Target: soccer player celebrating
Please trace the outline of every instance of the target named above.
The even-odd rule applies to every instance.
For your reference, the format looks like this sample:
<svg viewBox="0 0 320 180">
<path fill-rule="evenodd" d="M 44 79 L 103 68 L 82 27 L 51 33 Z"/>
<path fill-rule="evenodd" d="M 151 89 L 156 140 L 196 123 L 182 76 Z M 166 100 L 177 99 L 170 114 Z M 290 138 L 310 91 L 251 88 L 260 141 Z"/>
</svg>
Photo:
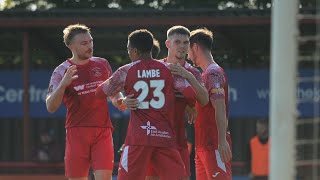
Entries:
<svg viewBox="0 0 320 180">
<path fill-rule="evenodd" d="M 113 158 L 112 126 L 109 115 L 106 99 L 99 99 L 95 98 L 95 92 L 98 85 L 111 76 L 112 72 L 111 68 L 107 60 L 97 57 L 93 57 L 93 39 L 90 33 L 90 29 L 84 25 L 77 24 L 68 26 L 64 30 L 64 43 L 69 48 L 72 53 L 72 58 L 68 59 L 59 65 L 54 71 L 51 77 L 46 102 L 47 110 L 52 113 L 58 109 L 62 102 L 66 105 L 67 110 L 65 127 L 66 131 L 65 166 L 65 174 L 69 179 L 80 180 L 87 180 L 90 164 L 93 168 L 96 180 L 104 180 L 112 178 Z M 123 97 L 118 93 L 111 97 L 113 104 L 117 106 L 117 100 Z"/>
<path fill-rule="evenodd" d="M 188 64 L 185 59 L 187 54 L 190 42 L 189 39 L 190 35 L 190 31 L 186 27 L 182 26 L 173 26 L 167 31 L 167 35 L 166 46 L 168 49 L 168 57 L 163 60 L 166 62 L 171 63 L 170 68 L 173 73 L 179 73 L 180 71 L 184 71 L 184 78 L 186 78 L 192 86 L 196 92 L 197 96 L 197 101 L 202 105 L 206 105 L 209 101 L 206 88 L 203 85 L 201 76 L 200 71 Z M 178 68 L 182 66 L 183 68 Z"/>
<path fill-rule="evenodd" d="M 167 35 L 166 46 L 168 49 L 168 57 L 163 59 L 164 62 L 169 63 L 172 73 L 177 74 L 181 71 L 184 71 L 184 73 L 179 73 L 187 79 L 192 86 L 195 91 L 197 95 L 197 100 L 199 104 L 206 105 L 208 102 L 208 95 L 207 91 L 205 87 L 201 85 L 202 81 L 200 72 L 195 68 L 185 61 L 186 55 L 188 51 L 189 46 L 189 42 L 190 32 L 186 27 L 182 26 L 173 26 L 167 31 Z M 186 136 L 186 128 L 185 121 L 186 117 L 185 114 L 186 107 L 191 108 L 187 104 L 185 99 L 181 93 L 177 92 L 175 94 L 176 99 L 175 104 L 175 132 L 177 136 L 177 142 L 179 151 L 182 159 L 183 159 L 186 169 L 186 177 L 183 178 L 186 179 L 191 175 L 190 170 L 190 159 L 188 151 L 187 141 Z M 157 173 L 158 167 L 151 164 L 148 170 L 146 180 L 152 180 L 159 179 Z M 195 111 L 193 111 L 194 113 L 189 114 L 189 122 L 192 123 L 193 119 L 191 116 L 196 117 L 196 115 L 194 115 Z M 190 108 L 188 112 L 192 111 Z"/>
<path fill-rule="evenodd" d="M 228 130 L 228 84 L 224 70 L 214 61 L 211 52 L 213 37 L 212 32 L 206 29 L 198 29 L 191 32 L 190 41 L 189 57 L 195 65 L 200 67 L 203 71 L 202 77 L 209 94 L 210 102 L 204 107 L 202 107 L 197 103 L 198 116 L 195 123 L 195 140 L 196 156 L 195 160 L 196 166 L 196 179 L 199 180 L 215 179 L 220 180 L 231 180 L 232 176 L 231 167 L 231 160 L 232 156 L 231 149 L 231 140 L 230 133 Z"/>
<path fill-rule="evenodd" d="M 196 95 L 189 83 L 181 77 L 176 75 L 172 75 L 165 63 L 152 59 L 151 51 L 153 44 L 153 36 L 148 30 L 137 30 L 128 35 L 128 43 L 127 47 L 129 56 L 133 62 L 121 67 L 108 79 L 97 88 L 96 96 L 99 97 L 111 96 L 123 90 L 129 95 L 133 95 L 132 98 L 139 100 L 139 105 L 137 109 L 131 111 L 130 119 L 125 144 L 120 162 L 118 173 L 118 179 L 121 180 L 127 179 L 144 180 L 147 166 L 150 162 L 159 168 L 159 175 L 162 180 L 179 180 L 185 176 L 185 171 L 184 164 L 177 149 L 174 128 L 175 119 L 174 118 L 175 111 L 174 110 L 174 89 L 179 91 L 186 97 L 188 104 L 194 104 Z"/>
</svg>

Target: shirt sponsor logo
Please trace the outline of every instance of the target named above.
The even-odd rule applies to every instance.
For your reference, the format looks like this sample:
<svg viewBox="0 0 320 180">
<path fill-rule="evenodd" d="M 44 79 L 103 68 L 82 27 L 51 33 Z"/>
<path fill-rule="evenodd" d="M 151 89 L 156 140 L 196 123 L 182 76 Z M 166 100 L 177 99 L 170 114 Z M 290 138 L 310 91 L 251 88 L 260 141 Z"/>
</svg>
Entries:
<svg viewBox="0 0 320 180">
<path fill-rule="evenodd" d="M 146 130 L 148 136 L 151 132 L 151 130 L 157 130 L 155 126 L 151 126 L 151 125 L 150 121 L 148 121 L 146 126 L 141 126 L 142 129 L 146 129 Z"/>
<path fill-rule="evenodd" d="M 169 132 L 165 131 L 161 131 L 156 128 L 156 127 L 151 125 L 150 121 L 148 121 L 146 126 L 139 126 L 143 129 L 145 129 L 148 136 L 153 136 L 163 138 L 171 138 L 171 134 L 170 136 Z"/>
<path fill-rule="evenodd" d="M 86 85 L 78 85 L 80 86 L 76 86 L 73 88 L 77 91 L 83 90 L 85 86 Z"/>
</svg>

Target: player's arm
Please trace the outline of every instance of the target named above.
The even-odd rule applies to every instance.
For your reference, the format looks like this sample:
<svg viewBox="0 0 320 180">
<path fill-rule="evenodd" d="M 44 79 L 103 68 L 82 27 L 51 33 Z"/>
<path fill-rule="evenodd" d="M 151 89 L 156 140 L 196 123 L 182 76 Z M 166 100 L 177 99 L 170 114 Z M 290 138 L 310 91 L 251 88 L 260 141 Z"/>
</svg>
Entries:
<svg viewBox="0 0 320 180">
<path fill-rule="evenodd" d="M 182 93 L 186 100 L 188 105 L 192 107 L 195 105 L 196 99 L 196 94 L 194 90 L 191 85 L 190 85 L 186 79 L 178 75 L 173 75 L 174 83 L 174 88 Z"/>
<path fill-rule="evenodd" d="M 70 85 L 73 80 L 78 78 L 78 76 L 74 74 L 78 71 L 77 70 L 75 65 L 71 65 L 66 71 L 66 72 L 62 78 L 61 77 L 57 72 L 54 72 L 52 78 L 51 78 L 47 96 L 46 101 L 46 105 L 48 112 L 52 113 L 56 111 L 60 106 L 62 102 L 64 94 L 66 87 Z"/>
<path fill-rule="evenodd" d="M 199 104 L 203 106 L 208 104 L 209 100 L 208 93 L 205 87 L 200 83 L 201 82 L 201 77 L 200 72 L 198 71 L 199 74 L 197 74 L 200 78 L 198 76 L 198 79 L 190 72 L 183 67 L 178 63 L 179 64 L 170 64 L 169 66 L 173 74 L 179 75 L 187 79 L 190 84 L 193 88 L 196 94 L 196 98 L 199 103 Z M 199 83 L 199 79 L 200 81 Z"/>
<path fill-rule="evenodd" d="M 122 95 L 119 95 L 119 94 L 124 88 L 127 72 L 120 68 L 109 78 L 98 86 L 96 90 L 96 97 L 101 98 L 113 97 L 114 98 L 121 98 Z"/>
<path fill-rule="evenodd" d="M 122 102 L 123 98 L 124 98 L 121 92 L 117 93 L 116 95 L 112 96 L 109 97 L 113 105 L 117 108 L 122 111 L 126 109 L 123 105 Z M 107 60 L 102 58 L 105 61 L 101 61 L 103 62 L 103 66 L 106 70 L 107 74 L 108 77 L 112 76 L 112 69 L 108 61 Z"/>
<path fill-rule="evenodd" d="M 221 74 L 210 74 L 208 78 L 209 80 L 209 94 L 212 105 L 215 109 L 215 117 L 217 125 L 218 135 L 218 150 L 222 159 L 223 162 L 227 162 L 230 161 L 232 156 L 229 144 L 226 139 L 227 125 L 226 109 L 225 100 L 224 84 L 226 83 L 225 80 L 224 76 Z"/>
</svg>

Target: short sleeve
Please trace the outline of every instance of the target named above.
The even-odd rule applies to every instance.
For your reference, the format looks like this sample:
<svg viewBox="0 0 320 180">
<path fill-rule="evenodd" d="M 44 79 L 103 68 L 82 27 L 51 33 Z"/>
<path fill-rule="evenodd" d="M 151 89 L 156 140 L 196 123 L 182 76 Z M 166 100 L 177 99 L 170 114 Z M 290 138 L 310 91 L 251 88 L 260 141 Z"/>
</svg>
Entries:
<svg viewBox="0 0 320 180">
<path fill-rule="evenodd" d="M 127 75 L 127 71 L 126 68 L 122 68 L 124 67 L 120 68 L 109 78 L 104 82 L 101 84 L 102 88 L 102 91 L 108 96 L 113 96 L 122 91 L 124 88 Z"/>
<path fill-rule="evenodd" d="M 108 73 L 108 76 L 109 78 L 112 74 L 112 69 L 109 63 L 105 58 L 104 60 L 104 66 L 106 69 Z"/>
<path fill-rule="evenodd" d="M 224 99 L 225 97 L 225 91 L 224 89 L 226 81 L 225 80 L 225 76 L 221 73 L 211 73 L 206 76 L 207 80 L 206 85 L 208 89 L 210 100 L 213 101 L 219 99 Z"/>
<path fill-rule="evenodd" d="M 192 67 L 190 68 L 189 69 L 189 70 L 195 77 L 198 82 L 203 86 L 204 86 L 203 80 L 201 74 L 199 70 L 193 67 Z"/>
<path fill-rule="evenodd" d="M 62 80 L 63 76 L 62 71 L 61 73 L 57 67 L 52 74 L 49 84 L 48 90 L 47 93 L 47 97 L 51 95 L 57 88 Z"/>
</svg>

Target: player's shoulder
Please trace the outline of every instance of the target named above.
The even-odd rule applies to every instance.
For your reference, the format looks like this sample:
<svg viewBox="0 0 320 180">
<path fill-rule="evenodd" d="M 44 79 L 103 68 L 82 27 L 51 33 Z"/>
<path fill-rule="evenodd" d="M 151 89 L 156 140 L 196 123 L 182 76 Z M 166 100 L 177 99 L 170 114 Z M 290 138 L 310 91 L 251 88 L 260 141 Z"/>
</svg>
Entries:
<svg viewBox="0 0 320 180">
<path fill-rule="evenodd" d="M 165 63 L 166 62 L 166 58 L 162 58 L 164 59 L 154 59 L 157 61 L 161 63 Z"/>
<path fill-rule="evenodd" d="M 199 70 L 195 67 L 190 64 L 191 63 L 185 62 L 184 67 L 188 70 L 193 73 L 201 74 Z"/>
<path fill-rule="evenodd" d="M 139 63 L 142 61 L 138 60 L 124 65 L 123 66 L 119 67 L 118 71 L 127 71 L 125 72 L 130 71 L 128 70 L 135 66 L 139 64 Z"/>
<path fill-rule="evenodd" d="M 164 69 L 169 69 L 169 64 L 166 59 L 167 58 L 162 58 L 164 59 L 154 59 L 159 63 L 164 67 L 166 68 Z"/>
<path fill-rule="evenodd" d="M 165 59 L 155 59 L 156 62 L 167 68 L 169 67 L 169 63 L 167 63 Z"/>
<path fill-rule="evenodd" d="M 63 75 L 68 68 L 68 67 L 72 65 L 68 60 L 66 60 L 63 62 L 54 69 L 54 73 L 55 73 Z"/>
<path fill-rule="evenodd" d="M 109 64 L 108 60 L 104 58 L 100 57 L 91 57 L 90 60 L 97 63 L 108 64 Z"/>
<path fill-rule="evenodd" d="M 152 59 L 145 61 L 140 61 L 143 62 L 147 62 L 148 64 L 152 64 L 158 67 L 162 67 L 166 69 L 168 69 L 168 63 L 165 63 L 167 62 L 163 59 Z"/>
<path fill-rule="evenodd" d="M 222 67 L 220 67 L 217 63 L 213 63 L 209 65 L 205 71 L 205 74 L 209 75 L 210 74 L 224 74 L 224 71 Z"/>
</svg>

